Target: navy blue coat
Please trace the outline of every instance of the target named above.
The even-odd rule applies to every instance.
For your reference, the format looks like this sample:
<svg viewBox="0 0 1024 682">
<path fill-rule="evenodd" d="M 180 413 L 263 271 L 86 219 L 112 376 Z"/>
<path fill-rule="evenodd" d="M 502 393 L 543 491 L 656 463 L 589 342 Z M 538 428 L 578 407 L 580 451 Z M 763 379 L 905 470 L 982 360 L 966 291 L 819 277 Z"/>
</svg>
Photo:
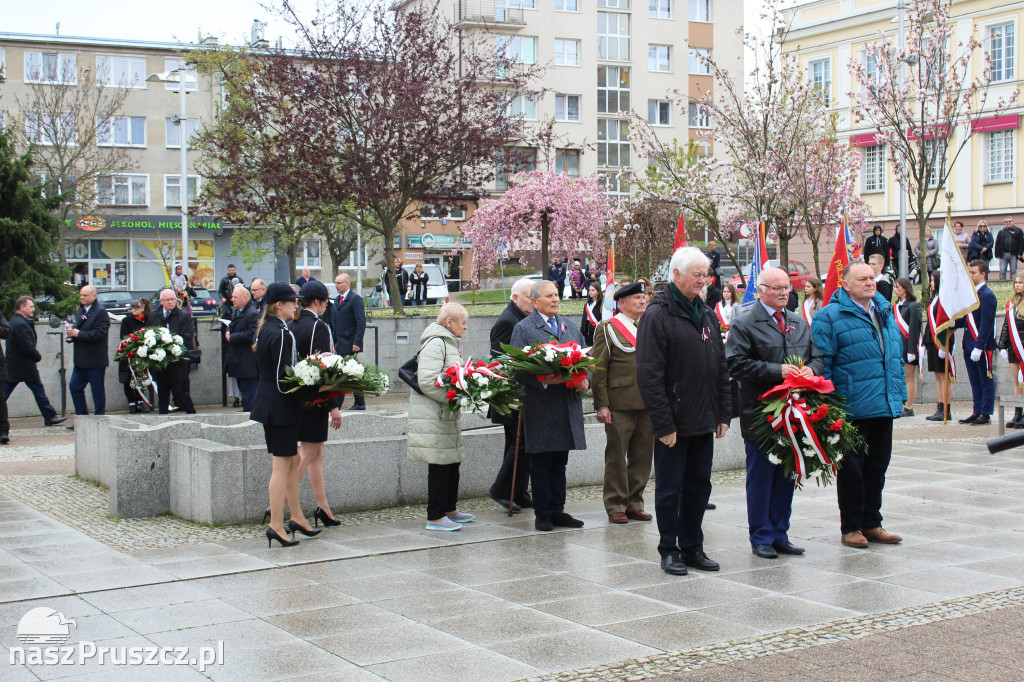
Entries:
<svg viewBox="0 0 1024 682">
<path fill-rule="evenodd" d="M 350 355 L 354 352 L 352 346 L 359 346 L 362 350 L 366 324 L 365 311 L 362 298 L 351 288 L 341 304 L 335 303 L 331 304 L 330 323 L 333 331 L 337 353 L 344 356 Z"/>
<path fill-rule="evenodd" d="M 286 378 L 285 368 L 293 363 L 296 345 L 293 335 L 281 318 L 270 316 L 260 331 L 255 352 L 259 373 L 259 382 L 249 419 L 265 424 L 281 426 L 297 426 L 300 420 L 301 410 L 300 398 L 311 399 L 315 396 L 315 390 L 302 390 L 288 394 L 284 393 L 294 387 L 291 383 L 281 384 L 280 380 Z"/>
<path fill-rule="evenodd" d="M 75 328 L 79 330 L 78 336 L 71 339 L 74 349 L 74 355 L 73 366 L 82 369 L 106 368 L 110 362 L 108 339 L 110 324 L 110 317 L 99 301 L 95 299 L 87 315 L 84 307 L 79 306 L 73 320 Z"/>
<path fill-rule="evenodd" d="M 991 260 L 993 253 L 994 240 L 991 231 L 986 231 L 976 230 L 972 235 L 968 250 L 968 261 L 979 259 L 984 260 Z"/>
<path fill-rule="evenodd" d="M 995 350 L 997 346 L 994 327 L 997 304 L 996 296 L 986 284 L 978 290 L 979 307 L 968 315 L 973 321 L 978 332 L 978 338 L 976 342 L 969 328 L 964 335 L 963 346 L 965 356 L 969 356 L 973 349 L 978 348 L 985 350 Z M 967 327 L 966 318 L 962 318 L 956 322 L 955 327 Z"/>
</svg>

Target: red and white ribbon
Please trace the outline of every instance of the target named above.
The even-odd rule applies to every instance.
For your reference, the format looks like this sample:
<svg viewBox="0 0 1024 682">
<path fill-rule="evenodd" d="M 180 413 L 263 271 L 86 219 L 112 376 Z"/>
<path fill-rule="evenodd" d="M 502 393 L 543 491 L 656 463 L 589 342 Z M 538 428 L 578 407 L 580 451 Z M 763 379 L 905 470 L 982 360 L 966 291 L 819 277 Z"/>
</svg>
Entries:
<svg viewBox="0 0 1024 682">
<path fill-rule="evenodd" d="M 835 474 L 836 470 L 835 466 L 827 456 L 809 420 L 806 402 L 795 392 L 791 392 L 788 396 L 780 413 L 770 424 L 775 431 L 784 430 L 790 441 L 790 446 L 794 453 L 794 467 L 798 484 L 802 484 L 808 478 L 804 455 L 799 443 L 798 436 L 802 434 L 805 440 L 817 458 Z M 794 425 L 799 424 L 799 434 Z"/>
<path fill-rule="evenodd" d="M 1024 341 L 1022 341 L 1020 333 L 1016 323 L 1016 311 L 1013 307 L 1011 301 L 1007 301 L 1006 308 L 1006 322 L 1013 352 L 1018 365 L 1018 383 L 1024 382 Z"/>
<path fill-rule="evenodd" d="M 927 309 L 927 318 L 929 329 L 934 344 L 937 350 L 945 350 L 940 345 L 938 339 L 937 323 L 935 318 L 938 301 L 937 295 Z M 948 358 L 949 376 L 955 382 L 958 376 L 954 353 L 947 352 L 946 357 Z M 947 328 L 946 333 L 948 338 L 952 332 Z"/>
<path fill-rule="evenodd" d="M 971 313 L 966 316 L 967 326 L 976 345 L 979 337 L 976 321 L 974 319 L 974 313 Z M 993 351 L 983 350 L 982 357 L 986 365 L 987 377 L 992 378 L 993 355 Z"/>
</svg>

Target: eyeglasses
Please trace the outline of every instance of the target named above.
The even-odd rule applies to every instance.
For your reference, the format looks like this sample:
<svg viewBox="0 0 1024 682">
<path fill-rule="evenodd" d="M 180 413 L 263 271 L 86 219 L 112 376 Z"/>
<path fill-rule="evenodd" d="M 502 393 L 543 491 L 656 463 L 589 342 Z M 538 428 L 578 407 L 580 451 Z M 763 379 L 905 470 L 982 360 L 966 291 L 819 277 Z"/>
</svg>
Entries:
<svg viewBox="0 0 1024 682">
<path fill-rule="evenodd" d="M 790 285 L 780 286 L 771 286 L 760 284 L 759 287 L 778 293 L 789 292 L 792 288 Z"/>
</svg>

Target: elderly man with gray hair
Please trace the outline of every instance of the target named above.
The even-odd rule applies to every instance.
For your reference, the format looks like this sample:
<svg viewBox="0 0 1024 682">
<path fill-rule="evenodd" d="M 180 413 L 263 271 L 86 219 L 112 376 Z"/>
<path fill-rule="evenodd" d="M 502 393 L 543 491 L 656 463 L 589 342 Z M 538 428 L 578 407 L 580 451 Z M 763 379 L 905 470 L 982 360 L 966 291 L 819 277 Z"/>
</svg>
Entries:
<svg viewBox="0 0 1024 682">
<path fill-rule="evenodd" d="M 508 415 L 501 415 L 490 409 L 489 416 L 493 423 L 503 425 L 505 440 L 503 460 L 489 494 L 503 508 L 518 511 L 525 507 L 532 507 L 532 500 L 528 494 L 529 456 L 525 450 L 525 437 L 518 433 L 519 448 L 516 452 L 517 434 L 520 413 L 516 410 Z M 490 330 L 490 349 L 493 356 L 502 353 L 501 344 L 510 344 L 514 327 L 534 311 L 529 292 L 534 281 L 525 278 L 517 281 L 512 285 L 510 301 Z"/>
<path fill-rule="evenodd" d="M 228 329 L 224 333 L 225 340 L 228 344 L 225 357 L 225 371 L 236 380 L 241 397 L 242 410 L 248 412 L 252 407 L 259 381 L 259 376 L 255 353 L 252 347 L 256 340 L 257 330 L 260 316 L 256 309 L 250 293 L 242 284 L 234 286 L 231 298 L 233 311 Z"/>
<path fill-rule="evenodd" d="M 640 319 L 636 347 L 637 379 L 654 437 L 655 507 L 660 536 L 659 549 L 662 569 L 672 575 L 686 575 L 688 566 L 707 571 L 716 571 L 720 567 L 703 552 L 702 520 L 711 490 L 711 468 L 715 437 L 724 437 L 731 419 L 731 390 L 720 328 L 716 315 L 699 297 L 709 265 L 707 257 L 693 246 L 676 250 L 670 262 L 670 282 L 667 288 L 655 296 Z"/>
</svg>

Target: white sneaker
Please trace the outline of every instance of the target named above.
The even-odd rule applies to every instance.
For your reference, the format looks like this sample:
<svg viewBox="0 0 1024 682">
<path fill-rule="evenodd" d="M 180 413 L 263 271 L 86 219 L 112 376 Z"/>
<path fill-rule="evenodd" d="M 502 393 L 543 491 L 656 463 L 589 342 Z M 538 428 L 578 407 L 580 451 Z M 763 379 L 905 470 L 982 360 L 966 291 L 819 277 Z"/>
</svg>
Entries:
<svg viewBox="0 0 1024 682">
<path fill-rule="evenodd" d="M 468 513 L 458 511 L 454 514 L 447 515 L 447 518 L 454 522 L 461 523 L 467 523 L 473 521 L 475 517 L 475 515 Z"/>
<path fill-rule="evenodd" d="M 462 525 L 450 519 L 447 516 L 438 521 L 428 521 L 426 525 L 426 530 L 445 531 L 456 531 L 461 530 Z"/>
</svg>

